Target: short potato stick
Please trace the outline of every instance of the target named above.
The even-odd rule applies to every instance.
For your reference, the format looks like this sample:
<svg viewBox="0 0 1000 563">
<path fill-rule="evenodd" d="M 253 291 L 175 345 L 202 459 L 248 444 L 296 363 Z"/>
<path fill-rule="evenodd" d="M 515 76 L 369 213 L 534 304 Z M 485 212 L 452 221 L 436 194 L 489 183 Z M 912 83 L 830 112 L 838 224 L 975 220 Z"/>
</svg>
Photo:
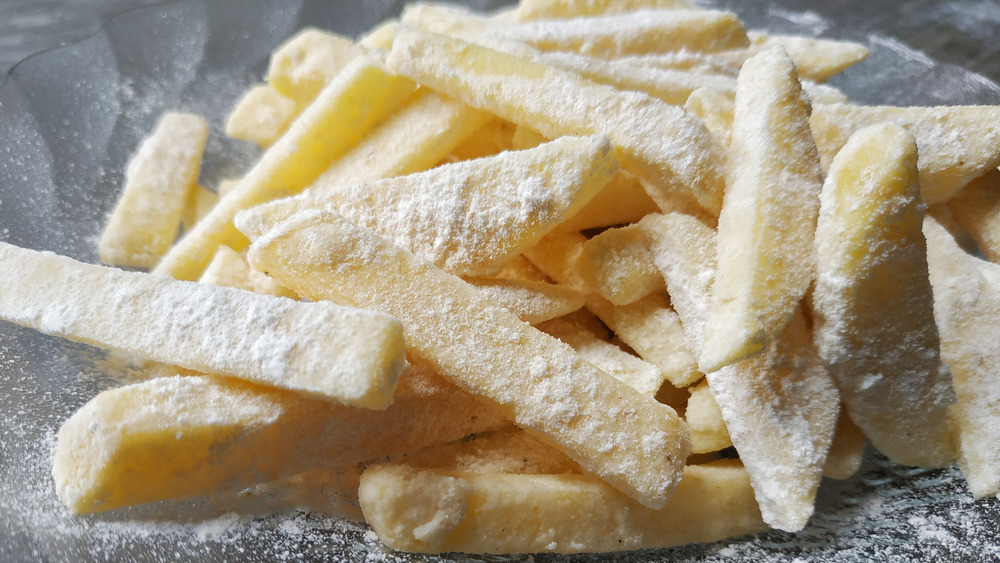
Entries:
<svg viewBox="0 0 1000 563">
<path fill-rule="evenodd" d="M 844 408 L 841 408 L 833 438 L 823 470 L 823 477 L 839 480 L 847 479 L 854 475 L 860 469 L 866 444 L 865 436 L 859 428 L 851 421 Z"/>
<path fill-rule="evenodd" d="M 1000 263 L 1000 169 L 994 169 L 973 180 L 955 197 L 947 203 L 957 221 L 969 234 L 980 252 L 991 262 Z"/>
<path fill-rule="evenodd" d="M 624 227 L 609 229 L 590 239 L 585 243 L 576 264 L 577 272 L 590 288 L 615 305 L 626 305 L 665 289 L 663 278 L 653 261 L 653 257 L 647 249 L 643 235 L 635 225 L 629 225 Z"/>
<path fill-rule="evenodd" d="M 99 254 L 102 261 L 112 265 L 151 269 L 168 250 L 176 238 L 191 191 L 196 184 L 200 171 L 202 155 L 209 133 L 208 125 L 201 116 L 179 113 L 167 113 L 162 117 L 153 134 L 144 141 L 128 166 L 123 190 L 98 243 Z"/>
<path fill-rule="evenodd" d="M 745 63 L 739 75 L 735 101 L 733 129 L 730 145 L 730 175 L 718 228 L 717 267 L 712 287 L 704 339 L 698 358 L 699 368 L 706 373 L 761 352 L 788 322 L 812 281 L 814 269 L 813 240 L 823 176 L 808 122 L 810 107 L 804 97 L 792 63 L 779 47 L 759 53 Z"/>
<path fill-rule="evenodd" d="M 223 491 L 234 491 L 312 470 L 398 454 L 507 424 L 502 415 L 435 376 L 415 373 L 402 380 L 395 402 L 384 411 L 349 407 L 295 393 L 212 376 L 167 377 L 105 391 L 86 404 L 60 427 L 55 448 L 53 474 L 59 499 L 74 513 L 94 512 L 167 499 L 186 498 Z"/>
<path fill-rule="evenodd" d="M 850 66 L 866 59 L 870 51 L 863 45 L 855 42 L 798 36 L 774 35 L 758 32 L 749 32 L 752 45 L 751 51 L 762 50 L 775 46 L 781 46 L 792 60 L 801 79 L 822 83 Z"/>
<path fill-rule="evenodd" d="M 485 278 L 470 278 L 465 280 L 476 288 L 490 300 L 517 315 L 520 319 L 533 325 L 566 315 L 581 308 L 584 304 L 584 297 L 581 293 L 566 287 L 538 281 L 520 281 Z"/>
<path fill-rule="evenodd" d="M 1000 296 L 996 293 L 1000 283 L 1000 266 L 981 260 L 962 251 L 943 227 L 926 217 L 923 227 L 927 242 L 927 259 L 934 292 L 934 316 L 940 331 L 942 359 L 950 365 L 957 402 L 950 410 L 952 427 L 958 450 L 958 463 L 973 494 L 978 497 L 1000 494 L 1000 413 L 1000 346 L 996 341 L 1000 323 Z"/>
<path fill-rule="evenodd" d="M 198 281 L 201 283 L 236 288 L 256 293 L 272 295 L 297 299 L 296 295 L 291 291 L 283 287 L 268 276 L 252 269 L 244 256 L 227 246 L 222 245 L 218 249 L 215 256 Z"/>
<path fill-rule="evenodd" d="M 581 359 L 570 347 L 524 323 L 513 314 L 489 302 L 465 282 L 355 226 L 331 211 L 301 212 L 259 237 L 249 229 L 248 234 L 256 239 L 249 254 L 251 264 L 307 298 L 335 300 L 402 316 L 411 352 L 463 388 L 495 403 L 518 425 L 546 437 L 584 467 L 647 506 L 663 507 L 677 483 L 689 448 L 686 426 L 670 408 L 642 395 Z M 418 295 L 421 306 L 412 306 Z"/>
<path fill-rule="evenodd" d="M 624 165 L 646 181 L 646 189 L 657 203 L 671 192 L 694 200 L 714 216 L 720 210 L 724 183 L 722 148 L 698 120 L 677 108 L 643 94 L 619 91 L 581 78 L 574 74 L 442 36 L 407 30 L 399 33 L 387 60 L 393 68 L 427 86 L 520 125 L 531 127 L 550 139 L 566 135 L 590 135 L 604 132 L 609 135 Z"/>
<path fill-rule="evenodd" d="M 556 227 L 555 231 L 580 231 L 593 228 L 627 224 L 637 221 L 646 215 L 659 210 L 655 202 L 651 199 L 635 176 L 624 170 L 620 171 L 577 213 Z"/>
<path fill-rule="evenodd" d="M 226 375 L 379 410 L 389 405 L 398 379 L 406 369 L 404 332 L 398 321 L 387 315 L 324 303 L 307 303 L 204 284 L 177 281 L 170 278 L 86 264 L 64 257 L 0 243 L 0 262 L 9 270 L 0 299 L 0 319 L 53 335 L 207 373 Z"/>
<path fill-rule="evenodd" d="M 388 71 L 381 62 L 366 55 L 357 58 L 332 80 L 293 123 L 288 132 L 269 148 L 253 168 L 240 181 L 239 185 L 219 201 L 210 214 L 201 221 L 169 251 L 155 268 L 155 273 L 190 281 L 198 278 L 220 244 L 225 244 L 240 252 L 249 244 L 232 223 L 234 215 L 242 209 L 303 190 L 317 178 L 330 164 L 358 141 L 364 133 L 400 104 L 414 91 L 413 82 Z"/>
<path fill-rule="evenodd" d="M 744 470 L 736 463 L 730 461 L 686 467 L 676 493 L 662 510 L 651 510 L 589 475 L 505 475 L 422 469 L 403 466 L 379 465 L 368 468 L 362 476 L 359 497 L 365 517 L 385 544 L 394 549 L 428 553 L 451 552 L 490 553 L 568 553 L 599 552 L 659 548 L 695 542 L 709 542 L 765 530 Z"/>
<path fill-rule="evenodd" d="M 692 453 L 705 453 L 719 451 L 733 445 L 721 411 L 711 392 L 707 380 L 689 388 L 690 392 L 685 411 L 684 417 L 690 429 L 692 444 Z"/>
<path fill-rule="evenodd" d="M 837 422 L 840 402 L 838 391 L 815 351 L 803 314 L 799 310 L 782 332 L 762 354 L 724 367 L 706 376 L 712 394 L 720 409 L 731 439 L 747 469 L 764 521 L 772 527 L 791 532 L 802 530 L 814 510 L 815 498 Z"/>
<path fill-rule="evenodd" d="M 522 21 L 564 19 L 621 13 L 646 9 L 687 9 L 695 7 L 687 0 L 522 0 L 518 4 L 515 14 L 515 20 Z"/>
<path fill-rule="evenodd" d="M 891 122 L 904 128 L 914 136 L 919 151 L 918 168 L 922 199 L 928 205 L 947 201 L 973 179 L 1000 166 L 1000 106 L 904 107 L 875 106 L 868 107 L 845 104 L 816 104 L 810 122 L 824 168 L 828 170 L 834 157 L 854 133 L 869 125 L 882 122 Z"/>
<path fill-rule="evenodd" d="M 939 358 L 939 334 L 935 322 L 924 235 L 921 230 L 922 208 L 917 172 L 917 147 L 912 136 L 897 125 L 887 123 L 868 127 L 855 134 L 835 158 L 823 188 L 821 208 L 816 234 L 817 274 L 813 296 L 815 342 L 823 360 L 836 379 L 849 415 L 878 450 L 897 463 L 930 467 L 946 466 L 955 459 L 947 422 L 948 410 L 955 400 L 950 374 Z"/>
<path fill-rule="evenodd" d="M 255 85 L 245 93 L 228 116 L 225 126 L 225 133 L 230 137 L 252 142 L 263 148 L 271 146 L 287 129 L 299 112 L 299 106 L 295 100 L 285 96 L 269 85 Z"/>
<path fill-rule="evenodd" d="M 365 49 L 347 38 L 315 28 L 305 28 L 289 38 L 272 53 L 267 74 L 267 81 L 276 91 L 304 106 L 309 103 L 352 61 L 364 53 Z"/>
<path fill-rule="evenodd" d="M 618 164 L 611 145 L 606 137 L 564 137 L 525 151 L 509 151 L 491 157 L 443 165 L 424 172 L 371 182 L 346 185 L 322 194 L 313 191 L 279 204 L 283 218 L 297 210 L 320 207 L 335 211 L 357 225 L 369 229 L 455 275 L 488 276 L 527 247 L 534 244 L 564 219 L 573 215 L 601 189 L 616 172 Z M 267 212 L 257 217 L 267 218 Z"/>
</svg>

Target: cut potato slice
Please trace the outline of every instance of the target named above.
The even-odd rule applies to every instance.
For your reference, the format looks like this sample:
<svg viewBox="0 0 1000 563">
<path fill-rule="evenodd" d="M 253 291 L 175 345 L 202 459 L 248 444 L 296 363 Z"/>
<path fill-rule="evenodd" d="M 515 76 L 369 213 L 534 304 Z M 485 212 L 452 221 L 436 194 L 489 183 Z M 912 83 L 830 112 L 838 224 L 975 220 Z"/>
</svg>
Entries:
<svg viewBox="0 0 1000 563">
<path fill-rule="evenodd" d="M 297 296 L 293 292 L 282 286 L 269 277 L 251 268 L 245 257 L 227 246 L 220 246 L 215 256 L 198 281 L 202 283 L 235 288 L 256 293 L 272 295 L 297 299 Z"/>
<path fill-rule="evenodd" d="M 695 7 L 687 0 L 521 0 L 515 12 L 515 20 L 522 21 L 564 19 L 621 13 L 646 9 L 686 9 Z"/>
<path fill-rule="evenodd" d="M 724 449 L 733 445 L 720 409 L 711 392 L 707 380 L 689 388 L 690 396 L 687 401 L 684 418 L 690 428 L 692 444 L 692 453 L 703 453 L 714 452 Z"/>
<path fill-rule="evenodd" d="M 346 38 L 329 32 L 310 27 L 300 31 L 288 39 L 272 53 L 267 74 L 267 81 L 277 92 L 294 100 L 302 106 L 310 103 L 323 89 L 355 59 L 364 53 L 365 49 Z"/>
<path fill-rule="evenodd" d="M 864 45 L 855 42 L 808 37 L 770 34 L 758 32 L 749 32 L 753 50 L 761 50 L 778 45 L 785 50 L 795 65 L 798 75 L 804 80 L 823 82 L 847 68 L 867 58 L 869 51 Z"/>
<path fill-rule="evenodd" d="M 589 240 L 585 243 L 576 264 L 577 271 L 590 288 L 615 305 L 626 305 L 665 289 L 664 281 L 653 260 L 653 256 L 646 247 L 644 236 L 637 226 L 632 225 L 624 227 L 609 229 Z"/>
<path fill-rule="evenodd" d="M 525 322 L 534 325 L 569 314 L 581 308 L 584 304 L 584 296 L 578 292 L 566 287 L 538 281 L 520 281 L 485 278 L 470 278 L 466 280 L 490 300 L 512 312 Z"/>
<path fill-rule="evenodd" d="M 1000 169 L 993 169 L 972 181 L 955 197 L 950 200 L 948 204 L 957 222 L 964 228 L 975 243 L 976 247 L 991 262 L 1000 263 Z"/>
<path fill-rule="evenodd" d="M 225 135 L 238 139 L 250 141 L 263 148 L 271 146 L 285 131 L 298 114 L 299 106 L 295 100 L 285 96 L 269 85 L 257 85 L 248 90 L 230 113 L 225 125 Z"/>
</svg>

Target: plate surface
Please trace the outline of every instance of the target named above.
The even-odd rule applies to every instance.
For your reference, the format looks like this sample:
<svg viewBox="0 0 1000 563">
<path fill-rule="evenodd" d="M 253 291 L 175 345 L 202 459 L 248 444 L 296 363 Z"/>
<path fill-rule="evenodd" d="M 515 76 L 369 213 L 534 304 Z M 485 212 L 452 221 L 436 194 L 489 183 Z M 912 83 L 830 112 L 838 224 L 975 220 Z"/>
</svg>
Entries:
<svg viewBox="0 0 1000 563">
<path fill-rule="evenodd" d="M 192 111 L 207 116 L 214 127 L 203 175 L 204 184 L 239 172 L 253 159 L 257 152 L 220 134 L 224 114 L 247 86 L 261 79 L 270 49 L 296 30 L 309 24 L 354 36 L 401 9 L 400 2 L 361 0 L 188 0 L 131 11 L 112 20 L 97 34 L 74 45 L 42 53 L 19 64 L 0 87 L 0 240 L 96 262 L 96 239 L 118 192 L 130 153 L 164 110 Z M 0 560 L 268 561 L 277 560 L 500 560 L 494 557 L 425 557 L 387 552 L 363 526 L 328 516 L 297 513 L 255 519 L 183 503 L 85 518 L 71 518 L 56 499 L 49 473 L 55 431 L 75 410 L 129 368 L 111 355 L 0 323 Z M 830 561 L 904 560 L 943 561 L 1000 559 L 997 535 L 1000 505 L 996 499 L 973 501 L 956 470 L 927 471 L 898 467 L 871 453 L 859 475 L 846 482 L 823 481 L 816 514 L 806 531 L 794 535 L 776 532 L 715 544 L 629 554 L 570 558 L 548 555 L 515 558 L 536 561 L 771 561 L 819 558 Z M 895 104 L 1000 103 L 1000 87 L 956 66 L 937 63 L 897 42 L 815 14 L 734 1 L 719 3 L 740 13 L 750 27 L 863 41 L 873 49 L 871 58 L 832 81 L 859 102 Z M 498 3 L 472 2 L 475 8 L 492 8 Z"/>
</svg>

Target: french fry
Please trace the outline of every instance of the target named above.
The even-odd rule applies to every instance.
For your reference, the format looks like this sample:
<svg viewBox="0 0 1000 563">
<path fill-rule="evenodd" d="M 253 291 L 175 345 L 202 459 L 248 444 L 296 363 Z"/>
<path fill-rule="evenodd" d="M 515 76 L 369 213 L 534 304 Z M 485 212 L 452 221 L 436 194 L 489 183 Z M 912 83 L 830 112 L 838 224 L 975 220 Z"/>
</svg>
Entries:
<svg viewBox="0 0 1000 563">
<path fill-rule="evenodd" d="M 324 467 L 332 467 L 405 452 L 504 425 L 505 419 L 487 406 L 431 375 L 414 373 L 402 380 L 395 402 L 384 411 L 350 407 L 227 378 L 193 376 L 160 378 L 103 392 L 66 421 L 58 433 L 53 472 L 59 498 L 74 513 L 93 512 L 166 499 L 186 498 L 222 491 L 232 491 Z"/>
<path fill-rule="evenodd" d="M 810 122 L 824 168 L 828 170 L 834 157 L 853 133 L 873 123 L 892 122 L 908 130 L 915 138 L 920 156 L 918 160 L 919 180 L 922 200 L 929 205 L 949 200 L 973 179 L 1000 166 L 1000 106 L 904 107 L 875 106 L 869 107 L 840 104 L 828 105 L 818 104 L 814 107 Z"/>
<path fill-rule="evenodd" d="M 688 388 L 690 392 L 685 411 L 684 418 L 691 432 L 692 448 L 692 454 L 705 453 L 718 451 L 733 445 L 724 421 L 722 413 L 712 394 L 707 381 L 703 381 Z"/>
<path fill-rule="evenodd" d="M 738 78 L 730 152 L 730 175 L 718 228 L 717 267 L 712 287 L 704 339 L 698 359 L 699 368 L 706 373 L 761 352 L 787 323 L 812 281 L 814 268 L 813 237 L 823 176 L 808 120 L 810 108 L 803 95 L 792 63 L 779 47 L 759 53 L 745 63 Z"/>
<path fill-rule="evenodd" d="M 494 118 L 488 121 L 456 147 L 446 158 L 445 162 L 456 162 L 492 156 L 504 151 L 512 150 L 512 139 L 516 126 L 504 120 Z"/>
<path fill-rule="evenodd" d="M 223 245 L 218 248 L 215 256 L 198 281 L 202 283 L 235 288 L 257 293 L 297 299 L 296 295 L 267 276 L 251 268 L 245 257 L 228 247 Z"/>
<path fill-rule="evenodd" d="M 861 468 L 866 442 L 864 434 L 850 419 L 843 407 L 840 412 L 832 441 L 823 470 L 823 476 L 827 478 L 842 480 L 850 478 Z"/>
<path fill-rule="evenodd" d="M 555 230 L 572 232 L 595 228 L 626 224 L 637 221 L 646 215 L 659 210 L 655 202 L 651 199 L 635 176 L 624 170 L 620 171 L 577 213 L 557 226 Z"/>
<path fill-rule="evenodd" d="M 689 449 L 687 429 L 671 409 L 647 398 L 584 361 L 566 345 L 542 333 L 480 296 L 473 287 L 404 251 L 398 250 L 369 232 L 354 226 L 333 212 L 301 212 L 261 236 L 248 229 L 248 235 L 256 239 L 248 256 L 252 265 L 309 299 L 330 299 L 402 315 L 410 350 L 440 373 L 470 391 L 500 405 L 503 413 L 520 426 L 545 436 L 585 468 L 648 506 L 663 506 L 676 484 Z M 419 295 L 423 305 L 412 307 L 408 296 Z M 241 225 L 247 218 L 248 212 L 240 217 Z"/>
<path fill-rule="evenodd" d="M 202 154 L 209 135 L 208 125 L 201 116 L 179 113 L 168 113 L 162 117 L 154 133 L 144 141 L 128 166 L 125 185 L 98 243 L 99 254 L 103 262 L 113 265 L 141 268 L 152 268 L 168 250 L 177 236 L 189 195 L 199 176 Z"/>
<path fill-rule="evenodd" d="M 801 79 L 822 83 L 850 66 L 867 58 L 869 51 L 865 46 L 855 42 L 798 36 L 778 35 L 750 31 L 749 36 L 752 44 L 751 51 L 762 50 L 775 46 L 781 46 L 792 60 Z"/>
<path fill-rule="evenodd" d="M 203 186 L 196 184 L 190 191 L 182 216 L 181 227 L 182 231 L 188 231 L 202 218 L 207 215 L 218 201 L 219 197 L 216 193 Z"/>
<path fill-rule="evenodd" d="M 242 209 L 303 190 L 316 179 L 331 162 L 354 145 L 363 134 L 403 101 L 415 89 L 412 81 L 391 73 L 377 60 L 363 56 L 355 59 L 334 80 L 330 82 L 277 142 L 268 149 L 251 171 L 242 178 L 239 185 L 219 201 L 210 214 L 201 221 L 164 256 L 153 271 L 187 281 L 198 278 L 220 244 L 225 244 L 240 252 L 249 244 L 232 223 L 234 215 Z"/>
<path fill-rule="evenodd" d="M 308 393 L 368 408 L 385 408 L 391 401 L 394 388 L 405 369 L 403 331 L 398 321 L 389 316 L 325 303 L 306 303 L 231 289 L 81 263 L 65 257 L 28 250 L 0 243 L 0 259 L 9 270 L 0 300 L 0 318 L 45 333 L 207 373 L 230 375 L 259 383 Z"/>
<path fill-rule="evenodd" d="M 550 279 L 527 259 L 522 255 L 518 255 L 504 263 L 500 270 L 491 276 L 491 278 L 518 281 L 534 281 L 538 282 L 551 283 Z"/>
<path fill-rule="evenodd" d="M 270 147 L 285 131 L 298 114 L 299 106 L 295 100 L 282 94 L 269 85 L 257 85 L 247 91 L 228 116 L 225 126 L 225 132 L 229 137 L 253 142 L 262 148 Z"/>
<path fill-rule="evenodd" d="M 469 278 L 465 280 L 477 289 L 490 300 L 512 312 L 522 320 L 534 325 L 571 313 L 584 305 L 584 296 L 576 291 L 566 287 L 538 281 L 520 281 L 484 278 Z"/>
<path fill-rule="evenodd" d="M 730 55 L 733 51 L 722 54 L 702 53 L 683 51 L 674 52 L 627 56 L 613 59 L 617 62 L 641 68 L 676 70 L 681 70 L 695 73 L 721 75 L 735 78 L 738 74 L 741 65 L 745 61 L 745 57 L 736 61 Z"/>
<path fill-rule="evenodd" d="M 724 91 L 715 90 L 708 88 L 699 88 L 691 92 L 685 103 L 685 108 L 694 115 L 702 119 L 709 131 L 719 139 L 724 145 L 728 146 L 731 138 L 734 107 L 734 100 Z"/>
<path fill-rule="evenodd" d="M 601 15 L 607 15 L 647 9 L 687 9 L 696 7 L 686 0 L 522 0 L 517 7 L 514 20 L 525 21 L 559 19 L 568 19 Z"/>
<path fill-rule="evenodd" d="M 849 415 L 878 450 L 900 464 L 934 467 L 946 466 L 955 459 L 947 424 L 947 411 L 955 399 L 949 372 L 939 359 L 939 337 L 933 313 L 933 297 L 927 271 L 926 244 L 921 230 L 922 212 L 917 170 L 917 148 L 912 135 L 896 125 L 886 123 L 858 131 L 833 161 L 824 187 L 816 237 L 818 270 L 813 295 L 815 341 L 823 360 L 836 379 Z"/>
<path fill-rule="evenodd" d="M 973 180 L 947 203 L 956 220 L 970 235 L 979 251 L 991 262 L 1000 263 L 1000 169 L 994 169 Z"/>
<path fill-rule="evenodd" d="M 952 429 L 958 451 L 958 463 L 974 496 L 981 497 L 1000 494 L 1000 452 L 995 445 L 1000 442 L 1000 349 L 996 344 L 997 325 L 1000 320 L 1000 297 L 996 292 L 1000 279 L 1000 266 L 981 260 L 962 251 L 946 231 L 931 218 L 925 218 L 923 228 L 927 242 L 927 259 L 934 292 L 934 317 L 940 330 L 942 359 L 950 366 L 957 401 L 950 410 Z"/>
<path fill-rule="evenodd" d="M 570 73 L 449 38 L 408 30 L 398 34 L 387 60 L 394 69 L 424 85 L 520 125 L 529 126 L 550 139 L 566 135 L 587 135 L 605 132 L 610 136 L 624 165 L 642 178 L 647 191 L 658 204 L 670 191 L 691 198 L 714 215 L 720 209 L 724 182 L 720 146 L 700 122 L 679 109 L 638 93 L 623 92 L 588 81 Z"/>
<path fill-rule="evenodd" d="M 626 305 L 665 289 L 663 278 L 653 261 L 653 257 L 647 249 L 644 238 L 638 227 L 631 225 L 625 227 L 609 229 L 589 240 L 585 243 L 576 264 L 577 272 L 590 288 L 615 305 Z"/>
<path fill-rule="evenodd" d="M 267 81 L 277 92 L 294 100 L 301 105 L 309 104 L 324 88 L 354 60 L 364 54 L 364 49 L 345 37 L 310 27 L 300 31 L 288 39 L 272 53 L 267 74 Z"/>
<path fill-rule="evenodd" d="M 686 467 L 676 493 L 662 510 L 652 510 L 635 502 L 599 480 L 587 475 L 504 475 L 417 469 L 404 466 L 380 465 L 368 468 L 362 476 L 359 496 L 363 512 L 383 542 L 393 548 L 419 552 L 526 553 L 552 552 L 563 553 L 598 552 L 658 548 L 694 542 L 708 542 L 766 530 L 755 504 L 746 474 L 738 463 L 726 462 Z"/>
</svg>

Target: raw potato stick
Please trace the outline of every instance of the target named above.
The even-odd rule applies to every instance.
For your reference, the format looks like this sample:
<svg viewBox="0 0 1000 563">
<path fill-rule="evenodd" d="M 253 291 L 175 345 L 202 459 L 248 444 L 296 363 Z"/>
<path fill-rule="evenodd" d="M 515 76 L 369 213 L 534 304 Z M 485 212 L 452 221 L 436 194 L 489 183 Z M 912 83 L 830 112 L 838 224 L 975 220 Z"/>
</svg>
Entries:
<svg viewBox="0 0 1000 563">
<path fill-rule="evenodd" d="M 670 408 L 642 395 L 581 359 L 570 347 L 520 321 L 516 316 L 481 297 L 475 288 L 327 211 L 301 212 L 266 233 L 247 232 L 254 240 L 249 257 L 251 264 L 309 299 L 329 299 L 402 316 L 411 352 L 468 391 L 494 402 L 518 425 L 548 438 L 584 467 L 647 506 L 663 507 L 676 484 L 689 451 L 688 429 Z"/>
<path fill-rule="evenodd" d="M 467 278 L 467 282 L 478 289 L 483 295 L 497 304 L 511 311 L 524 321 L 534 325 L 574 312 L 584 305 L 584 296 L 573 289 L 544 282 L 487 278 Z"/>
<path fill-rule="evenodd" d="M 205 284 L 178 281 L 170 278 L 86 264 L 68 258 L 0 243 L 0 261 L 8 271 L 0 298 L 0 319 L 54 335 L 206 373 L 226 375 L 375 409 L 385 408 L 390 402 L 398 379 L 406 369 L 403 329 L 397 320 L 382 314 L 323 303 L 308 303 Z"/>
<path fill-rule="evenodd" d="M 686 9 L 695 7 L 686 0 L 521 0 L 515 12 L 515 20 L 520 21 L 525 21 L 559 19 L 568 19 L 608 14 L 623 13 L 645 9 Z"/>
</svg>

